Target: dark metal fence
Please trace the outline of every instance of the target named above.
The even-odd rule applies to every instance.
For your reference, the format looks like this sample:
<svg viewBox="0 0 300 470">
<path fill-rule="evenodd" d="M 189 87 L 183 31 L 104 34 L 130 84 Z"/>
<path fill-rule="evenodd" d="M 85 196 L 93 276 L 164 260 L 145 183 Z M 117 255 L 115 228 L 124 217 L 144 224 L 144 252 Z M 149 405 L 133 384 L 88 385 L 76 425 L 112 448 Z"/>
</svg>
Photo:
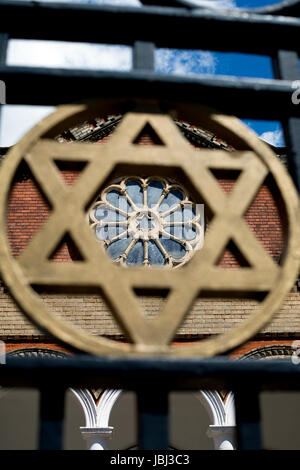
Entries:
<svg viewBox="0 0 300 470">
<path fill-rule="evenodd" d="M 153 359 L 104 358 L 76 355 L 64 359 L 40 358 L 23 359 L 8 357 L 6 364 L 0 366 L 0 382 L 2 386 L 33 387 L 40 389 L 40 449 L 61 449 L 64 411 L 64 396 L 66 389 L 83 387 L 133 390 L 137 393 L 138 413 L 138 431 L 139 449 L 152 450 L 168 450 L 168 395 L 171 391 L 226 390 L 233 391 L 235 399 L 237 437 L 238 450 L 262 450 L 259 393 L 266 390 L 300 390 L 300 367 L 285 359 L 271 360 L 250 360 L 239 361 L 226 358 L 198 359 L 173 359 L 160 357 Z"/>
<path fill-rule="evenodd" d="M 223 12 L 192 8 L 187 0 L 142 0 L 143 7 L 139 8 L 12 1 L 0 0 L 0 77 L 6 84 L 8 104 L 54 105 L 89 98 L 115 97 L 171 99 L 208 105 L 242 118 L 280 120 L 283 125 L 288 151 L 289 168 L 296 185 L 300 190 L 300 107 L 292 104 L 293 81 L 300 79 L 298 58 L 300 47 L 300 1 L 292 0 L 251 12 Z M 64 360 L 7 358 L 7 364 L 0 366 L 0 381 L 2 386 L 34 386 L 41 390 L 41 406 L 40 449 L 62 449 L 62 426 L 65 390 L 69 387 L 96 386 L 133 390 L 137 392 L 139 415 L 139 449 L 168 449 L 168 393 L 173 390 L 223 389 L 234 391 L 235 396 L 238 449 L 261 449 L 259 394 L 260 390 L 300 390 L 300 369 L 290 361 L 233 361 L 229 359 L 191 360 L 158 358 L 154 359 L 113 359 L 82 356 L 73 356 Z M 133 70 L 126 72 L 115 72 L 55 69 L 6 65 L 8 40 L 20 38 L 132 45 L 133 49 Z M 273 61 L 275 80 L 268 80 L 221 77 L 180 77 L 155 73 L 155 47 L 238 52 L 268 55 Z M 160 384 L 160 394 L 156 392 L 156 383 Z"/>
</svg>

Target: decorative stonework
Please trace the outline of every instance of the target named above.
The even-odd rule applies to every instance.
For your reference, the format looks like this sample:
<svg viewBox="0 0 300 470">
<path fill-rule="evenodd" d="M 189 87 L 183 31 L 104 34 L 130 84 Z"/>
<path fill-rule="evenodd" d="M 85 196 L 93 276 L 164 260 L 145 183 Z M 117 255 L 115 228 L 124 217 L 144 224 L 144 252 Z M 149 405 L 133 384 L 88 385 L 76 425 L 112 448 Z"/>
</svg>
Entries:
<svg viewBox="0 0 300 470">
<path fill-rule="evenodd" d="M 164 265 L 170 267 L 175 267 L 183 264 L 189 260 L 194 250 L 202 248 L 204 235 L 203 206 L 194 204 L 186 191 L 182 186 L 163 178 L 155 177 L 148 178 L 128 177 L 105 188 L 100 197 L 92 207 L 89 214 L 90 223 L 95 232 L 96 237 L 105 248 L 114 261 L 127 265 Z"/>
<path fill-rule="evenodd" d="M 26 349 L 21 349 L 8 352 L 7 355 L 9 356 L 24 357 L 29 358 L 36 357 L 47 358 L 64 359 L 68 356 L 67 355 L 66 353 L 61 352 L 47 348 L 30 348 Z"/>
<path fill-rule="evenodd" d="M 97 117 L 90 121 L 86 121 L 75 127 L 69 129 L 56 137 L 56 140 L 60 142 L 88 141 L 93 142 L 99 142 L 112 133 L 122 119 L 122 115 L 111 116 L 104 118 Z M 221 149 L 231 151 L 234 149 L 224 141 L 209 131 L 194 126 L 186 122 L 175 120 L 176 125 L 189 142 L 193 144 L 196 147 Z"/>
<path fill-rule="evenodd" d="M 267 359 L 285 359 L 293 354 L 296 349 L 291 346 L 287 345 L 271 345 L 273 346 L 268 346 L 253 350 L 238 358 L 240 360 L 252 359 L 256 360 Z"/>
</svg>

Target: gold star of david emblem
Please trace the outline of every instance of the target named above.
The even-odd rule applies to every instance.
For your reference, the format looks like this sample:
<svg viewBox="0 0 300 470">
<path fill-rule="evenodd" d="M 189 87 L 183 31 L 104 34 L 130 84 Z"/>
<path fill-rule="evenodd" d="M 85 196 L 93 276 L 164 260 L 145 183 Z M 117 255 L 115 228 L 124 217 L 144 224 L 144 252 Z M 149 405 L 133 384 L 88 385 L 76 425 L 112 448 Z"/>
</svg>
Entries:
<svg viewBox="0 0 300 470">
<path fill-rule="evenodd" d="M 194 149 L 180 133 L 170 116 L 162 114 L 131 112 L 127 113 L 107 143 L 101 146 L 90 143 L 59 143 L 48 137 L 59 122 L 74 112 L 74 108 L 63 107 L 41 125 L 37 126 L 10 152 L 1 172 L 1 190 L 0 261 L 4 280 L 27 315 L 38 325 L 69 345 L 94 354 L 144 354 L 199 355 L 208 356 L 220 353 L 236 346 L 257 332 L 277 310 L 296 277 L 299 264 L 298 221 L 298 198 L 289 176 L 269 148 L 233 118 L 215 115 L 202 110 L 209 120 L 243 138 L 247 150 L 229 152 L 221 150 Z M 105 183 L 116 172 L 129 172 L 133 174 L 145 173 L 163 176 L 179 172 L 214 214 L 202 249 L 196 251 L 187 265 L 174 270 L 161 268 L 123 267 L 116 265 L 100 247 L 86 220 L 86 210 Z M 269 292 L 255 314 L 240 325 L 217 337 L 179 348 L 171 345 L 177 331 L 201 291 L 218 292 Z M 50 286 L 94 287 L 101 289 L 111 308 L 113 316 L 129 339 L 127 344 L 99 337 L 88 336 L 70 324 L 52 315 L 31 287 L 36 284 Z M 10 183 L 21 160 L 25 160 L 38 184 L 50 203 L 52 211 L 42 228 L 34 236 L 19 258 L 14 260 L 9 252 L 5 224 L 5 207 Z M 273 175 L 285 204 L 289 226 L 285 259 L 280 265 L 275 262 L 256 238 L 245 221 L 244 215 L 269 173 Z M 168 295 L 161 314 L 150 322 L 142 315 L 136 293 L 136 289 L 167 290 Z M 65 234 L 69 234 L 81 253 L 84 260 L 70 263 L 53 263 L 50 257 Z M 234 242 L 249 264 L 245 269 L 226 270 L 216 264 L 230 241 Z M 60 160 L 71 162 L 87 162 L 78 180 L 73 186 L 67 186 L 61 177 L 55 162 Z M 238 170 L 239 175 L 230 195 L 224 194 L 212 170 Z M 146 126 L 151 128 L 160 141 L 160 145 L 140 146 L 135 144 L 136 138 Z"/>
</svg>

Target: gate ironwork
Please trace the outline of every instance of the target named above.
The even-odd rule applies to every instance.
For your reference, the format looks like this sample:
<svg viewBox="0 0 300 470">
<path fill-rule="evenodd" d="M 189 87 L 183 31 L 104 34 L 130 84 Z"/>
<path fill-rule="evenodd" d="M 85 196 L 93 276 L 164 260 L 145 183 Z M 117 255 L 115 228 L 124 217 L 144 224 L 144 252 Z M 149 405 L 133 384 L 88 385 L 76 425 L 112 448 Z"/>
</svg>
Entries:
<svg viewBox="0 0 300 470">
<path fill-rule="evenodd" d="M 83 5 L 30 3 L 0 0 L 1 31 L 0 36 L 0 77 L 6 84 L 6 98 L 8 104 L 54 105 L 87 99 L 86 93 L 93 98 L 164 99 L 212 106 L 242 118 L 275 119 L 282 122 L 288 149 L 289 171 L 299 191 L 300 187 L 300 109 L 290 98 L 295 90 L 295 82 L 300 78 L 298 57 L 300 47 L 297 41 L 300 30 L 300 2 L 295 0 L 285 1 L 273 6 L 246 12 L 233 11 L 229 12 L 201 9 L 189 4 L 188 0 L 142 0 L 142 8 Z M 173 390 L 219 389 L 233 390 L 235 397 L 238 449 L 261 449 L 259 394 L 261 390 L 284 389 L 300 389 L 300 369 L 290 362 L 238 361 L 223 358 L 211 359 L 145 358 L 100 358 L 76 355 L 62 361 L 58 360 L 8 358 L 6 364 L 0 366 L 0 381 L 2 386 L 35 386 L 41 391 L 41 408 L 40 449 L 62 449 L 63 398 L 67 387 L 97 386 L 126 389 L 137 391 L 139 415 L 139 449 L 168 449 L 168 393 Z M 101 72 L 82 70 L 67 70 L 12 66 L 6 65 L 8 41 L 15 38 L 58 40 L 133 45 L 133 70 L 129 72 Z M 161 75 L 155 72 L 155 47 L 180 48 L 240 52 L 268 55 L 273 61 L 275 80 L 243 79 L 223 77 L 188 77 Z M 153 384 L 160 382 L 160 395 L 153 395 Z M 82 24 L 89 24 L 89 30 L 82 33 Z"/>
</svg>

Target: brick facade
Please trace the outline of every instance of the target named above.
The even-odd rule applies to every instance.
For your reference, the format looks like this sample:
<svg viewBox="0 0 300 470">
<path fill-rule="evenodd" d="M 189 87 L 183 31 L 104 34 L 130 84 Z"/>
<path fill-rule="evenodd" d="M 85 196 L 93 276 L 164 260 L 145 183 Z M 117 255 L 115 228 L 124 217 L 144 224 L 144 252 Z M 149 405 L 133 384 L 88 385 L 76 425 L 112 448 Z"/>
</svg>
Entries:
<svg viewBox="0 0 300 470">
<path fill-rule="evenodd" d="M 8 226 L 8 236 L 12 253 L 16 258 L 20 255 L 32 237 L 46 221 L 50 211 L 49 205 L 40 192 L 28 168 L 24 164 L 16 175 L 9 199 L 7 222 Z M 90 334 L 119 338 L 122 333 L 112 317 L 104 299 L 99 292 L 77 293 L 61 293 L 41 292 L 42 298 L 56 314 L 70 321 Z M 192 340 L 199 337 L 221 333 L 239 323 L 252 312 L 258 302 L 254 299 L 220 299 L 198 298 L 178 332 L 177 340 Z M 284 215 L 280 202 L 275 200 L 272 192 L 273 182 L 269 177 L 261 188 L 245 215 L 245 220 L 257 238 L 276 262 L 280 262 L 284 241 Z M 43 334 L 23 316 L 2 283 L 0 289 L 0 338 L 8 342 L 12 349 L 18 344 L 37 345 L 45 344 L 55 346 L 48 337 Z M 267 327 L 259 335 L 259 344 L 270 341 L 276 342 L 276 338 L 300 338 L 300 295 L 295 287 L 292 292 L 288 295 L 282 308 Z M 71 129 L 56 138 L 60 142 L 85 140 L 97 143 L 105 143 L 121 118 L 117 116 L 105 120 L 97 118 L 90 122 Z M 231 147 L 211 134 L 183 123 L 176 123 L 190 143 L 196 147 L 220 148 L 232 151 Z M 236 251 L 235 246 L 229 245 L 218 263 L 225 269 L 232 269 L 246 265 L 242 255 Z M 78 259 L 78 254 L 68 239 L 61 243 L 52 258 L 54 262 L 71 262 Z M 141 308 L 146 316 L 151 317 L 159 313 L 163 299 L 152 297 L 140 297 Z M 80 175 L 81 168 L 60 165 L 59 169 L 66 184 L 73 185 Z M 219 172 L 216 176 L 224 192 L 229 194 L 233 187 L 236 175 Z M 151 145 L 153 138 L 150 134 L 141 136 L 138 143 L 142 145 Z M 206 226 L 209 231 L 209 218 Z"/>
</svg>

